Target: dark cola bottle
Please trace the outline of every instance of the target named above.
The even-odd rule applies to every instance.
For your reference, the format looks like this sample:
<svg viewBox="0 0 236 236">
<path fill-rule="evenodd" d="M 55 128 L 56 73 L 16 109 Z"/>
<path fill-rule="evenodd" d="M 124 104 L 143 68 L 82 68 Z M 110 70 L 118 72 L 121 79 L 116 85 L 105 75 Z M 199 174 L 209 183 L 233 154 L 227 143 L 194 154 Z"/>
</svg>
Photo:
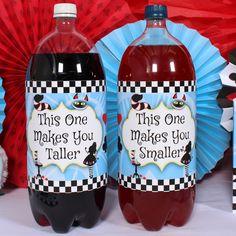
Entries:
<svg viewBox="0 0 236 236">
<path fill-rule="evenodd" d="M 106 114 L 105 106 L 106 102 L 105 91 L 105 79 L 100 58 L 93 44 L 75 30 L 75 24 L 77 12 L 75 4 L 55 4 L 54 17 L 56 21 L 56 26 L 54 31 L 41 40 L 32 57 L 27 77 L 26 86 L 27 137 L 28 149 L 27 155 L 28 165 L 28 187 L 30 203 L 33 215 L 38 224 L 43 226 L 51 225 L 54 231 L 61 233 L 68 232 L 72 226 L 81 226 L 87 228 L 93 227 L 98 220 L 104 204 L 107 179 L 107 165 L 106 154 L 103 148 L 106 127 L 103 118 Z"/>
</svg>

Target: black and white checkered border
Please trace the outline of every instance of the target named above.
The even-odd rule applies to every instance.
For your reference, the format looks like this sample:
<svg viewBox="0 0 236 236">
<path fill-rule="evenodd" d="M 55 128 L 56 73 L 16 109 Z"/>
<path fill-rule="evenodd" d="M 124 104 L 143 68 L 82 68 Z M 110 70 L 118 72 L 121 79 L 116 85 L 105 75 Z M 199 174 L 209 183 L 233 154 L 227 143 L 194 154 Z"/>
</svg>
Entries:
<svg viewBox="0 0 236 236">
<path fill-rule="evenodd" d="M 28 177 L 28 187 L 32 189 L 38 191 L 50 193 L 75 193 L 80 192 L 89 191 L 100 188 L 104 186 L 108 183 L 108 175 L 106 174 L 102 174 L 104 175 L 99 176 L 89 179 L 78 180 L 68 181 L 55 181 L 42 179 L 38 178 Z"/>
<path fill-rule="evenodd" d="M 85 81 L 87 80 L 83 81 L 26 81 L 26 86 L 27 92 L 32 93 L 40 93 L 38 94 L 45 93 L 80 93 L 97 92 L 101 92 L 105 91 L 105 80 L 91 80 Z"/>
<path fill-rule="evenodd" d="M 236 168 L 233 168 L 233 177 L 232 186 L 233 190 L 232 203 L 232 207 L 233 213 L 235 213 L 236 215 Z"/>
<path fill-rule="evenodd" d="M 130 188 L 134 190 L 138 190 L 146 192 L 148 191 L 155 192 L 164 192 L 177 191 L 189 188 L 195 185 L 196 183 L 196 177 L 195 173 L 187 177 L 186 177 L 175 179 L 156 180 L 139 178 L 135 178 L 128 176 L 123 176 L 125 175 L 119 173 L 119 184 L 126 188 Z"/>
<path fill-rule="evenodd" d="M 135 81 L 120 81 L 118 82 L 119 92 L 141 93 L 165 93 L 194 92 L 196 89 L 196 82 L 194 81 L 148 81 L 150 82 L 142 81 L 137 82 Z"/>
</svg>

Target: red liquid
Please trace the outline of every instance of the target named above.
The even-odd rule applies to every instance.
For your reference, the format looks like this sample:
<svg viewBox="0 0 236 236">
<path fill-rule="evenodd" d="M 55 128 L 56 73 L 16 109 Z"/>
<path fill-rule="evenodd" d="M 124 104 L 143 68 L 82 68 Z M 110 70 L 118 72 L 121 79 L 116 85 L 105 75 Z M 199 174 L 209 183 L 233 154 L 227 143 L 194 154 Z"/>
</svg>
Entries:
<svg viewBox="0 0 236 236">
<path fill-rule="evenodd" d="M 195 186 L 185 190 L 168 192 L 144 192 L 123 187 L 124 186 L 119 185 L 119 201 L 124 216 L 129 223 L 142 223 L 147 230 L 160 230 L 164 224 L 170 224 L 176 226 L 181 226 L 186 223 L 190 216 L 193 208 L 195 197 Z M 124 81 L 172 81 L 195 80 L 194 68 L 189 54 L 186 48 L 182 45 L 178 46 L 172 45 L 159 45 L 155 46 L 129 46 L 123 57 L 119 72 L 119 80 Z M 153 72 L 153 64 L 157 64 L 157 72 Z M 174 64 L 175 72 L 172 65 L 172 72 L 170 63 Z"/>
<path fill-rule="evenodd" d="M 153 46 L 147 45 L 149 46 L 129 46 L 123 56 L 119 71 L 119 80 L 124 81 L 172 81 L 195 80 L 195 74 L 190 55 L 186 48 L 182 45 L 177 46 L 173 45 L 163 45 Z M 171 72 L 170 67 L 170 62 L 174 62 L 176 72 Z M 157 72 L 152 72 L 152 65 L 157 63 Z"/>
</svg>

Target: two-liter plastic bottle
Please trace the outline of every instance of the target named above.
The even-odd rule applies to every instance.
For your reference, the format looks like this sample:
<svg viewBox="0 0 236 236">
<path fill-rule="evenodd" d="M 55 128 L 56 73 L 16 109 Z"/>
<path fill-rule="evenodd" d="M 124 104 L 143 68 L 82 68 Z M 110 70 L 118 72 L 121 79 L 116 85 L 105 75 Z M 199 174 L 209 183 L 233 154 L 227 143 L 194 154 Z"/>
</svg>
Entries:
<svg viewBox="0 0 236 236">
<path fill-rule="evenodd" d="M 80 225 L 87 228 L 94 226 L 98 220 L 104 203 L 107 180 L 107 166 L 106 153 L 102 148 L 106 131 L 105 123 L 102 118 L 106 113 L 105 79 L 99 55 L 91 42 L 75 30 L 76 12 L 75 4 L 56 4 L 54 11 L 54 17 L 57 23 L 54 31 L 41 40 L 31 60 L 26 83 L 26 101 L 28 150 L 27 154 L 28 164 L 28 171 L 29 195 L 32 212 L 37 223 L 44 226 L 50 224 L 56 232 L 62 233 L 68 232 L 71 226 Z"/>
</svg>

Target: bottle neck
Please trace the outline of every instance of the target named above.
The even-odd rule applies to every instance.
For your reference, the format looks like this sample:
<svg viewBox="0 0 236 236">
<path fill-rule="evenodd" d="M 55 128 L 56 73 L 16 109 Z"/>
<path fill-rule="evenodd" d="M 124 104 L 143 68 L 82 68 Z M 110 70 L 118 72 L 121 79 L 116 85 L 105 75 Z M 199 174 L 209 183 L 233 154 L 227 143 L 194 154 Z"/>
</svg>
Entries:
<svg viewBox="0 0 236 236">
<path fill-rule="evenodd" d="M 76 18 L 60 17 L 62 18 L 56 18 L 56 31 L 63 33 L 65 33 L 72 32 L 76 30 L 75 28 L 75 24 Z"/>
<path fill-rule="evenodd" d="M 152 33 L 163 34 L 167 33 L 166 23 L 166 19 L 155 19 L 149 20 L 150 19 L 146 20 L 146 26 L 145 33 Z"/>
</svg>

